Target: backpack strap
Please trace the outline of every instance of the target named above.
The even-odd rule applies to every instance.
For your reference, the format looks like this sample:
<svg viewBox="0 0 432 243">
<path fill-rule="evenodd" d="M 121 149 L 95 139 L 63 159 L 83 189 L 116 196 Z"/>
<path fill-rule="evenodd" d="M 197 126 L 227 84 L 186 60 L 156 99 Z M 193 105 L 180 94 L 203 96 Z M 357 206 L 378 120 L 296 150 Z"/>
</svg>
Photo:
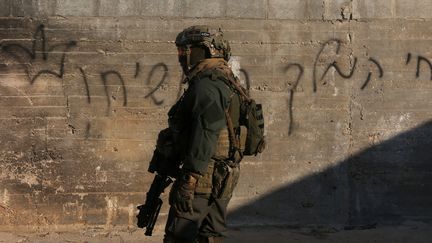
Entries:
<svg viewBox="0 0 432 243">
<path fill-rule="evenodd" d="M 224 82 L 227 86 L 233 92 L 230 97 L 230 104 L 236 92 L 240 97 L 240 102 L 252 102 L 252 99 L 246 94 L 246 90 L 241 86 L 239 80 L 233 74 L 230 68 L 226 65 L 220 65 L 213 68 L 211 72 L 212 73 L 211 77 L 212 81 L 217 79 Z M 239 163 L 242 159 L 244 157 L 241 149 L 240 132 L 241 128 L 235 129 L 230 114 L 229 106 L 225 111 L 229 142 L 229 149 L 228 158 L 234 162 Z"/>
<path fill-rule="evenodd" d="M 229 154 L 229 158 L 232 159 L 235 163 L 239 163 L 242 159 L 243 158 L 243 154 L 240 148 L 240 139 L 236 135 L 231 117 L 229 113 L 229 108 L 225 110 L 225 114 L 226 118 L 230 145 Z"/>
<path fill-rule="evenodd" d="M 218 73 L 217 78 L 221 80 L 227 84 L 228 86 L 237 91 L 244 101 L 251 102 L 252 99 L 248 95 L 246 90 L 242 87 L 238 78 L 234 76 L 234 75 L 230 69 L 222 67 L 223 68 L 218 67 L 213 70 L 214 73 Z"/>
</svg>

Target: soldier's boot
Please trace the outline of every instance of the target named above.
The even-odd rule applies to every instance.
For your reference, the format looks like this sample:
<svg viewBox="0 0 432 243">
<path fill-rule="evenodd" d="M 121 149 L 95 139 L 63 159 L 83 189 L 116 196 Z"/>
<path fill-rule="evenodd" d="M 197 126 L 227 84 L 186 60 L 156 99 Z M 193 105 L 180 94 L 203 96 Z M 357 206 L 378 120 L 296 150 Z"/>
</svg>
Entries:
<svg viewBox="0 0 432 243">
<path fill-rule="evenodd" d="M 213 237 L 213 243 L 223 243 L 224 239 L 224 237 Z"/>
<path fill-rule="evenodd" d="M 187 241 L 179 239 L 176 238 L 169 235 L 167 235 L 165 234 L 163 239 L 163 243 L 195 243 L 193 242 Z"/>
<path fill-rule="evenodd" d="M 169 237 L 165 234 L 163 239 L 163 243 L 173 243 L 173 241 L 169 238 L 171 237 Z"/>
<path fill-rule="evenodd" d="M 223 243 L 223 241 L 224 237 L 207 237 L 199 236 L 197 242 L 198 243 Z"/>
</svg>

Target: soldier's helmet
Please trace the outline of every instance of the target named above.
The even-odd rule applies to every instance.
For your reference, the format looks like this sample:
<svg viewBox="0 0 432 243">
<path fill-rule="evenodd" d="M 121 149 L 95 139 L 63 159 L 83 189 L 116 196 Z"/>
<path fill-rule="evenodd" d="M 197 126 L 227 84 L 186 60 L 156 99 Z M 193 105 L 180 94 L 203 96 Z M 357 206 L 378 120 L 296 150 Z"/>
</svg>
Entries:
<svg viewBox="0 0 432 243">
<path fill-rule="evenodd" d="M 224 58 L 227 62 L 231 55 L 231 50 L 228 41 L 224 39 L 223 32 L 220 28 L 214 29 L 206 25 L 195 25 L 197 26 L 192 26 L 185 29 L 177 35 L 175 42 L 177 47 L 203 47 L 209 51 L 210 58 Z"/>
</svg>

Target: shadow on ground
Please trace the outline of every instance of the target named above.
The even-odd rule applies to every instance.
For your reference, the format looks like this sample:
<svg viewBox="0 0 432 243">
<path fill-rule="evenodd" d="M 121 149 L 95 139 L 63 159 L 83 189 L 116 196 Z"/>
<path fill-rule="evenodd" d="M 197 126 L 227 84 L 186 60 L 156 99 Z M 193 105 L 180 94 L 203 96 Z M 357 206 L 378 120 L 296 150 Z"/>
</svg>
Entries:
<svg viewBox="0 0 432 243">
<path fill-rule="evenodd" d="M 295 183 L 279 189 L 261 198 L 230 213 L 228 222 L 233 225 L 241 225 L 247 222 L 251 224 L 300 226 L 313 225 L 337 226 L 347 229 L 358 229 L 373 228 L 377 225 L 403 225 L 412 222 L 432 223 L 432 120 L 418 127 L 360 152 L 324 171 L 307 177 Z"/>
</svg>

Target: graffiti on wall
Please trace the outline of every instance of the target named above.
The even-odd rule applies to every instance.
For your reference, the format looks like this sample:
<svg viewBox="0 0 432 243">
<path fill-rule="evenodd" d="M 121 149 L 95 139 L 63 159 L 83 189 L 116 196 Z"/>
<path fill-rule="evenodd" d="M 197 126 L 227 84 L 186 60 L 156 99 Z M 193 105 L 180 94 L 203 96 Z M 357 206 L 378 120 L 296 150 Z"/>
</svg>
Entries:
<svg viewBox="0 0 432 243">
<path fill-rule="evenodd" d="M 419 78 L 420 76 L 421 67 L 421 63 L 424 63 L 428 65 L 430 73 L 431 73 L 430 78 L 431 81 L 432 79 L 432 64 L 430 60 L 429 62 L 429 59 L 423 56 L 419 55 L 417 56 L 416 69 L 416 78 Z M 410 62 L 412 57 L 412 54 L 408 52 L 406 60 L 406 64 L 407 66 Z"/>
<path fill-rule="evenodd" d="M 59 79 L 64 78 L 67 55 L 79 44 L 76 40 L 63 43 L 49 44 L 44 25 L 38 25 L 30 41 L 23 43 L 14 41 L 4 40 L 0 41 L 1 55 L 5 55 L 16 61 L 27 78 L 30 84 L 34 84 L 42 75 L 51 75 Z M 344 60 L 337 58 L 342 54 L 343 41 L 339 39 L 330 39 L 322 44 L 312 64 L 312 93 L 318 92 L 318 83 L 322 83 L 331 70 L 344 79 L 352 79 L 358 69 L 360 59 L 352 54 L 344 55 Z M 133 78 L 143 80 L 150 89 L 143 94 L 142 98 L 152 100 L 153 104 L 159 106 L 166 102 L 158 92 L 164 84 L 169 82 L 169 68 L 165 63 L 161 62 L 154 64 L 148 73 L 144 73 L 140 62 L 135 62 L 133 69 Z M 293 109 L 293 105 L 295 101 L 295 94 L 300 82 L 303 82 L 306 63 L 289 62 L 283 69 L 283 74 L 289 78 L 287 107 L 289 116 L 288 125 L 288 135 L 292 134 L 295 115 Z M 128 106 L 128 81 L 119 70 L 103 70 L 99 74 L 98 80 L 91 80 L 91 82 L 99 82 L 104 86 L 108 115 L 112 100 L 109 90 L 111 85 L 119 85 L 122 96 L 122 103 L 124 107 Z M 367 57 L 368 69 L 365 77 L 359 81 L 359 90 L 365 90 L 372 81 L 383 78 L 385 74 L 385 69 L 377 57 Z M 405 65 L 410 65 L 415 59 L 415 77 L 419 78 L 421 72 L 426 72 L 428 67 L 430 74 L 430 80 L 432 80 L 432 62 L 426 57 L 407 53 Z M 92 103 L 92 94 L 89 76 L 83 66 L 77 66 L 75 70 L 79 75 L 85 87 L 85 94 L 88 105 Z M 247 69 L 241 68 L 240 72 L 243 77 L 247 92 L 253 88 Z M 33 62 L 39 62 L 49 67 L 34 71 L 31 67 Z M 154 76 L 160 76 L 160 80 L 154 82 Z M 92 126 L 87 123 L 87 131 Z M 180 89 L 176 97 L 180 97 Z"/>
<path fill-rule="evenodd" d="M 43 74 L 47 74 L 52 75 L 59 78 L 63 78 L 65 66 L 65 61 L 67 53 L 74 47 L 77 45 L 77 41 L 70 41 L 63 44 L 49 45 L 46 38 L 44 25 L 39 25 L 36 29 L 31 42 L 31 47 L 28 47 L 22 44 L 18 43 L 7 43 L 1 42 L 0 44 L 1 48 L 5 53 L 13 58 L 19 63 L 26 74 L 31 84 L 32 84 Z M 40 59 L 46 63 L 50 63 L 50 54 L 53 52 L 58 50 L 62 53 L 59 61 L 57 69 L 42 69 L 32 75 L 27 64 L 28 63 Z"/>
</svg>

